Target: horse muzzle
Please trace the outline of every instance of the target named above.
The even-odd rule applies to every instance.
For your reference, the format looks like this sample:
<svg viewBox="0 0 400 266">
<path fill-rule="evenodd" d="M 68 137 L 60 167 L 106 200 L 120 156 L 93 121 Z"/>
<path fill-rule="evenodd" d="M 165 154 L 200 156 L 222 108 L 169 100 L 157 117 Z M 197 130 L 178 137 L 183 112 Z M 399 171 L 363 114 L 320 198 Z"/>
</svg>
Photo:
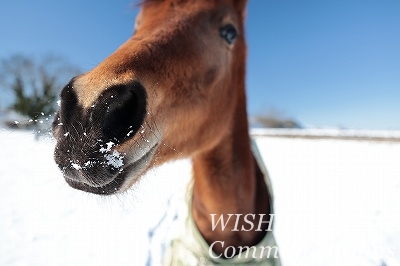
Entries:
<svg viewBox="0 0 400 266">
<path fill-rule="evenodd" d="M 74 188 L 97 194 L 111 194 L 128 189 L 126 182 L 132 183 L 134 178 L 143 173 L 154 154 L 158 144 L 157 138 L 145 139 L 139 134 L 145 120 L 147 99 L 145 88 L 138 82 L 133 82 L 126 84 L 114 85 L 104 90 L 90 107 L 84 107 L 76 91 L 84 89 L 75 87 L 74 79 L 61 91 L 61 99 L 60 108 L 53 123 L 53 134 L 57 141 L 54 153 L 54 159 L 61 170 L 67 183 Z M 138 149 L 134 151 L 126 148 L 132 146 L 131 142 L 135 143 Z"/>
</svg>

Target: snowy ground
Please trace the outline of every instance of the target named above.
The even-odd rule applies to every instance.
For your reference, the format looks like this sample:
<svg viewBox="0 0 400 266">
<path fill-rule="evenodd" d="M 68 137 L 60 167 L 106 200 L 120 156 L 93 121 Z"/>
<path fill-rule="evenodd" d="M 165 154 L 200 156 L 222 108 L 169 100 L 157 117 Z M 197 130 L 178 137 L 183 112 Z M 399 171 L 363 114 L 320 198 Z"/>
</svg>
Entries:
<svg viewBox="0 0 400 266">
<path fill-rule="evenodd" d="M 400 142 L 288 138 L 258 136 L 257 141 L 274 185 L 276 218 L 274 232 L 279 246 L 281 259 L 285 266 L 318 265 L 386 265 L 393 266 L 400 265 L 400 164 L 398 160 L 400 153 Z M 0 265 L 145 265 L 148 252 L 147 231 L 155 226 L 167 207 L 167 200 L 172 193 L 182 190 L 190 175 L 190 162 L 186 160 L 168 164 L 149 173 L 136 190 L 117 197 L 99 197 L 71 189 L 63 180 L 52 159 L 53 143 L 49 140 L 35 141 L 32 133 L 1 130 L 0 138 Z"/>
</svg>

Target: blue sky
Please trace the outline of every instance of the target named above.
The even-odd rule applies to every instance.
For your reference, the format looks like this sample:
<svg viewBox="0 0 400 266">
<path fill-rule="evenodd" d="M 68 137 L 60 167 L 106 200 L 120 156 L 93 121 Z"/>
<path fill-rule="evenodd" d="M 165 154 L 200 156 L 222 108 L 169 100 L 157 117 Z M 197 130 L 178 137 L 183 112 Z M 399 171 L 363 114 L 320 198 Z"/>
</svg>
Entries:
<svg viewBox="0 0 400 266">
<path fill-rule="evenodd" d="M 365 129 L 400 129 L 400 0 L 338 0 L 332 1 L 310 0 L 250 0 L 248 6 L 247 29 L 246 33 L 249 49 L 247 74 L 248 108 L 250 115 L 277 109 L 307 126 L 360 128 Z M 4 58 L 16 53 L 39 57 L 51 53 L 66 57 L 71 63 L 80 67 L 85 71 L 94 67 L 131 36 L 137 9 L 134 8 L 135 0 L 106 1 L 78 0 L 61 1 L 39 0 L 33 1 L 9 0 L 0 2 L 0 58 Z"/>
</svg>

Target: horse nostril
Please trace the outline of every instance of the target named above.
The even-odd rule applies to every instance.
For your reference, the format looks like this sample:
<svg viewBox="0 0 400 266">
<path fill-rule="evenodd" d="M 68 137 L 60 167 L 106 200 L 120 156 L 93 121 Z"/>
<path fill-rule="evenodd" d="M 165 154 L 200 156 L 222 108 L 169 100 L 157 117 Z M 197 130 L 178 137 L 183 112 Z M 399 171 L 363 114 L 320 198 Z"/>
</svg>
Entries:
<svg viewBox="0 0 400 266">
<path fill-rule="evenodd" d="M 132 136 L 137 132 L 143 123 L 146 111 L 146 94 L 145 90 L 141 84 L 137 82 L 134 82 L 129 84 L 114 86 L 106 90 L 106 91 L 100 98 L 101 103 L 105 109 L 105 113 L 102 128 L 103 135 L 108 139 L 120 143 Z"/>
</svg>

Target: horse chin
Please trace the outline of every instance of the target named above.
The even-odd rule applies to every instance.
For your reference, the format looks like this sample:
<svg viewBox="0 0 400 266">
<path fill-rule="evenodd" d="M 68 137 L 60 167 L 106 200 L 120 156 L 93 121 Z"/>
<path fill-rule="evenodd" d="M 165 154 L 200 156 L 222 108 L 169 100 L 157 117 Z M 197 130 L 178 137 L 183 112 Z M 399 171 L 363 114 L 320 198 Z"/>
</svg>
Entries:
<svg viewBox="0 0 400 266">
<path fill-rule="evenodd" d="M 158 143 L 154 143 L 153 145 L 149 146 L 146 150 L 141 153 L 144 155 L 138 157 L 132 156 L 132 158 L 127 162 L 125 166 L 120 169 L 116 175 L 98 184 L 91 182 L 87 181 L 87 178 L 75 179 L 77 178 L 71 178 L 64 174 L 64 178 L 68 184 L 72 187 L 76 189 L 95 194 L 104 195 L 110 195 L 124 192 L 126 191 L 139 180 L 140 176 L 144 174 L 150 167 L 150 164 L 154 156 L 159 145 Z"/>
</svg>

